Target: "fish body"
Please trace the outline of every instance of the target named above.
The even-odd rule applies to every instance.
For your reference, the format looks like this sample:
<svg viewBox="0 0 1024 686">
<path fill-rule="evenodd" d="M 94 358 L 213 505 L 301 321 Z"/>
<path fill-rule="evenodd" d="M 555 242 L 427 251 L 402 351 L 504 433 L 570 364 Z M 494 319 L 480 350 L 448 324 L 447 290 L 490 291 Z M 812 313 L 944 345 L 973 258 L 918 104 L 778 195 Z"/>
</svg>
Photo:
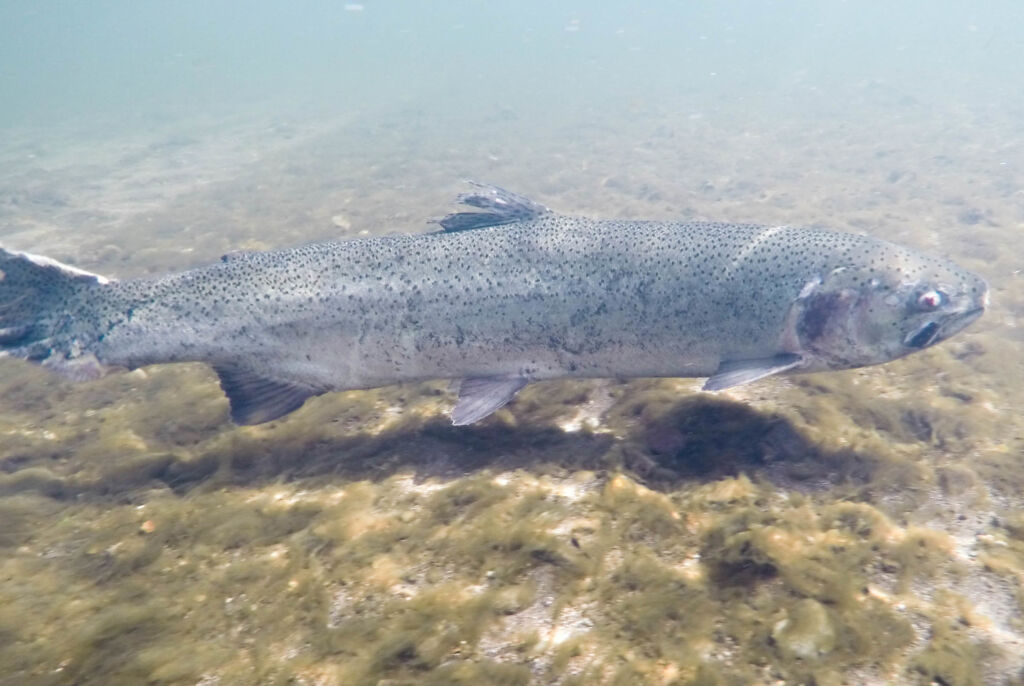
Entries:
<svg viewBox="0 0 1024 686">
<path fill-rule="evenodd" d="M 988 300 L 985 281 L 949 262 L 866 236 L 815 229 L 726 223 L 599 220 L 559 215 L 525 198 L 494 187 L 479 186 L 460 200 L 483 211 L 460 212 L 441 220 L 442 232 L 319 243 L 281 251 L 232 253 L 213 265 L 152 279 L 110 281 L 38 256 L 6 251 L 0 252 L 0 351 L 40 363 L 73 378 L 90 378 L 112 367 L 135 368 L 156 363 L 200 361 L 213 365 L 231 402 L 233 420 L 247 424 L 268 421 L 298 408 L 307 398 L 332 390 L 361 389 L 439 377 L 463 380 L 453 422 L 472 423 L 502 406 L 530 381 L 566 377 L 710 377 L 705 387 L 715 391 L 777 373 L 844 369 L 889 361 L 946 339 L 980 316 Z"/>
</svg>

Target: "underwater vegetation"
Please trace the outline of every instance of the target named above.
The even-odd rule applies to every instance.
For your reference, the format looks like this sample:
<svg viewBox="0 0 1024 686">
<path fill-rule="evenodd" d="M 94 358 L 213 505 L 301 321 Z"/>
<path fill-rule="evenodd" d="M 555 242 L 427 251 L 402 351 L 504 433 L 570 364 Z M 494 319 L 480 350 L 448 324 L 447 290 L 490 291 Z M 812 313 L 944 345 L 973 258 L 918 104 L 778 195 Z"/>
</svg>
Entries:
<svg viewBox="0 0 1024 686">
<path fill-rule="evenodd" d="M 2 519 L 1 683 L 593 684 L 906 683 L 982 684 L 1021 665 L 999 636 L 1021 632 L 1020 570 L 1024 568 L 1024 525 L 1019 514 L 1002 514 L 1001 501 L 1021 486 L 1001 445 L 971 437 L 999 421 L 940 383 L 917 390 L 935 395 L 928 412 L 909 412 L 905 397 L 873 398 L 888 370 L 855 372 L 854 383 L 819 374 L 759 389 L 765 396 L 737 398 L 695 393 L 691 381 L 547 382 L 482 426 L 454 428 L 439 411 L 448 395 L 439 384 L 340 394 L 315 401 L 285 422 L 239 430 L 226 423 L 227 407 L 201 367 L 163 368 L 38 395 L 19 418 L 5 418 L 0 507 Z M 898 372 L 910 378 L 925 377 L 934 365 L 974 367 L 981 359 L 941 348 Z M 79 404 L 92 408 L 36 431 L 27 417 Z M 31 388 L 55 385 L 37 370 L 11 366 L 9 382 Z M 567 432 L 560 424 L 581 403 L 601 416 Z M 152 401 L 181 419 L 174 427 L 152 413 Z"/>
</svg>

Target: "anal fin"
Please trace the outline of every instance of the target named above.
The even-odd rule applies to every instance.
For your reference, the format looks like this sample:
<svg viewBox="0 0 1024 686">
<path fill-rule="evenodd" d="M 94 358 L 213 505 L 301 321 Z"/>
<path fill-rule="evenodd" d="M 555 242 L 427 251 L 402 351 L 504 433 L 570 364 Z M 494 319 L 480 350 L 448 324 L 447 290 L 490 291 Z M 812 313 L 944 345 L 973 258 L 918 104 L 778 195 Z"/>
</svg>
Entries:
<svg viewBox="0 0 1024 686">
<path fill-rule="evenodd" d="M 215 366 L 215 370 L 220 379 L 220 384 L 230 403 L 230 415 L 234 422 L 241 425 L 253 425 L 270 421 L 290 413 L 301 407 L 308 398 L 321 394 L 324 391 L 293 383 L 279 381 L 262 376 L 256 372 L 245 368 L 229 366 Z"/>
<path fill-rule="evenodd" d="M 473 423 L 488 416 L 505 405 L 527 384 L 527 380 L 521 377 L 487 377 L 483 378 L 465 378 L 460 384 L 458 401 L 452 411 L 451 416 L 453 425 L 460 426 Z"/>
<path fill-rule="evenodd" d="M 772 357 L 746 360 L 723 361 L 714 375 L 705 382 L 702 390 L 715 391 L 746 384 L 776 374 L 795 368 L 802 362 L 801 356 L 790 353 L 783 353 Z"/>
</svg>

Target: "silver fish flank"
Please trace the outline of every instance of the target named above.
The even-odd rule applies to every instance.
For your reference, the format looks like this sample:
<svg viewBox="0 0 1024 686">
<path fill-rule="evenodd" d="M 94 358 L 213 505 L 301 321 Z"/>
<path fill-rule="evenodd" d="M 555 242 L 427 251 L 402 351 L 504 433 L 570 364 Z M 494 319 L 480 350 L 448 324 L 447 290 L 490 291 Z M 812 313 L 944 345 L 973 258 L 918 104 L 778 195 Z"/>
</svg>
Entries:
<svg viewBox="0 0 1024 686">
<path fill-rule="evenodd" d="M 598 220 L 560 215 L 523 197 L 495 187 L 479 185 L 459 200 L 474 209 L 442 218 L 440 232 L 321 243 L 285 250 L 227 255 L 217 264 L 152 279 L 109 280 L 40 256 L 0 249 L 0 354 L 27 359 L 75 379 L 94 378 L 110 369 L 199 360 L 213 366 L 230 401 L 232 420 L 245 425 L 266 422 L 296 410 L 310 397 L 337 390 L 370 388 L 438 377 L 462 380 L 451 420 L 458 425 L 476 422 L 506 404 L 530 381 L 567 377 L 709 377 L 703 388 L 718 391 L 775 374 L 848 369 L 887 362 L 943 341 L 975 321 L 988 305 L 986 281 L 950 262 L 867 236 L 816 229 L 727 223 Z"/>
</svg>

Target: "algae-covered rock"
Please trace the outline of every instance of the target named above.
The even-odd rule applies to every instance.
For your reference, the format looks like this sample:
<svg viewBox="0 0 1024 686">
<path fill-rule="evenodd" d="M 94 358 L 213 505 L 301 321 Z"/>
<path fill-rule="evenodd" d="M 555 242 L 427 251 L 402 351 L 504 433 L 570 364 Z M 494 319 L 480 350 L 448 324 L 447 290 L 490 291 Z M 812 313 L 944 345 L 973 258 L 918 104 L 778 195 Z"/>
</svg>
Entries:
<svg viewBox="0 0 1024 686">
<path fill-rule="evenodd" d="M 772 629 L 771 635 L 776 647 L 783 656 L 812 659 L 828 654 L 835 648 L 836 634 L 826 608 L 814 599 L 807 598 L 797 602 L 788 610 L 786 616 L 775 623 Z"/>
<path fill-rule="evenodd" d="M 985 646 L 977 646 L 965 641 L 954 632 L 940 629 L 924 651 L 917 655 L 913 663 L 914 670 L 930 679 L 931 684 L 937 683 L 949 686 L 980 686 L 984 683 L 979 675 L 979 662 L 983 660 L 987 651 Z"/>
</svg>

